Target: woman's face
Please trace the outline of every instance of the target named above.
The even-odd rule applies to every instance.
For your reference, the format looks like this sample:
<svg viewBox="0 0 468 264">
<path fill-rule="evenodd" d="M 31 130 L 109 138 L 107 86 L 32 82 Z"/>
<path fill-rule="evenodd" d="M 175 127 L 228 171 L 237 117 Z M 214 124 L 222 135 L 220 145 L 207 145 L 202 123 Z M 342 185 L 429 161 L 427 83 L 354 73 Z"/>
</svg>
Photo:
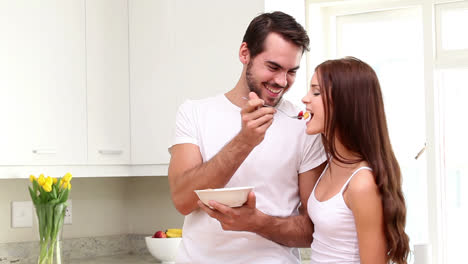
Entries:
<svg viewBox="0 0 468 264">
<path fill-rule="evenodd" d="M 319 85 L 317 77 L 317 72 L 315 72 L 312 78 L 310 88 L 307 94 L 303 97 L 302 101 L 305 105 L 308 112 L 310 112 L 311 116 L 310 120 L 306 124 L 307 128 L 306 129 L 306 133 L 311 135 L 314 134 L 324 133 L 325 122 L 324 107 L 321 93 L 322 89 Z"/>
</svg>

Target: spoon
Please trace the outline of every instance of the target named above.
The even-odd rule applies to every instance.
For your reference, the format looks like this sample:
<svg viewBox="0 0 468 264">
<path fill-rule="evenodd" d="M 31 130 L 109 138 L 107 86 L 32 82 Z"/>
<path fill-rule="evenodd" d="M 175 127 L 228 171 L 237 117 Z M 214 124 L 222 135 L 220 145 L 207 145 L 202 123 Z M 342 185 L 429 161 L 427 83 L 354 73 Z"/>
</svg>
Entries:
<svg viewBox="0 0 468 264">
<path fill-rule="evenodd" d="M 290 118 L 296 119 L 300 119 L 299 120 L 303 118 L 304 116 L 302 111 L 297 115 L 292 116 L 288 114 L 282 110 L 278 108 L 276 108 L 273 106 L 263 104 L 263 107 L 273 107 L 277 110 L 285 115 Z M 242 97 L 242 99 L 249 100 L 248 98 L 244 97 Z M 307 111 L 306 113 L 308 113 Z"/>
</svg>

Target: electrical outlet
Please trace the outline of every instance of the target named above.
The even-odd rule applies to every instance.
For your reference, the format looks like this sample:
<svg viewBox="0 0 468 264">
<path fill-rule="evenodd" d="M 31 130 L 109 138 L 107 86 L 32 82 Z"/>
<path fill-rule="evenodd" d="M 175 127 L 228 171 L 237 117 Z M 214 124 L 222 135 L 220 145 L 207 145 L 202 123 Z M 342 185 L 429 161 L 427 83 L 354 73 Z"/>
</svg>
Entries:
<svg viewBox="0 0 468 264">
<path fill-rule="evenodd" d="M 72 224 L 72 200 L 69 200 L 65 203 L 67 203 L 67 206 L 64 219 L 64 224 Z"/>
<path fill-rule="evenodd" d="M 33 212 L 32 207 L 33 209 L 32 202 L 30 201 L 12 201 L 11 206 L 11 226 L 14 228 L 28 227 L 32 227 L 33 221 Z"/>
</svg>

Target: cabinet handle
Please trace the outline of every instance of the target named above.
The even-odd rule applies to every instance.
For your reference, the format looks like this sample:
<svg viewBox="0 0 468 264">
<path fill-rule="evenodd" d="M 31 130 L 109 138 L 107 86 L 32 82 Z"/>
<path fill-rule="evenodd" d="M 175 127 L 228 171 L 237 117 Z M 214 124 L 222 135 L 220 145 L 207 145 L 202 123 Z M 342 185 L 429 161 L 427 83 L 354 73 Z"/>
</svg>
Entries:
<svg viewBox="0 0 468 264">
<path fill-rule="evenodd" d="M 122 154 L 123 151 L 121 150 L 98 150 L 99 153 L 103 155 L 118 155 Z"/>
<path fill-rule="evenodd" d="M 32 153 L 40 155 L 43 154 L 56 154 L 56 150 L 54 149 L 34 149 L 33 148 Z"/>
</svg>

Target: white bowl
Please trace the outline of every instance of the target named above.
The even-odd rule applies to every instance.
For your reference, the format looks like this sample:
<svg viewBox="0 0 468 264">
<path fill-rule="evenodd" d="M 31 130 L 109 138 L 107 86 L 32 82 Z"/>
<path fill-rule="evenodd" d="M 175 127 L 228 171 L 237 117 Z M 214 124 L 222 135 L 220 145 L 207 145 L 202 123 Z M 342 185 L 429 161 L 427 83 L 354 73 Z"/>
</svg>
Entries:
<svg viewBox="0 0 468 264">
<path fill-rule="evenodd" d="M 212 200 L 230 207 L 238 207 L 243 205 L 247 200 L 249 192 L 255 187 L 249 186 L 247 187 L 239 187 L 225 188 L 215 189 L 195 190 L 195 192 L 203 203 L 211 208 L 213 208 L 207 204 L 211 200 Z"/>
<path fill-rule="evenodd" d="M 175 263 L 175 261 L 180 242 L 181 242 L 182 238 L 152 238 L 150 235 L 145 238 L 146 245 L 148 249 L 152 256 L 156 258 L 160 262 L 169 264 L 170 263 Z"/>
</svg>

